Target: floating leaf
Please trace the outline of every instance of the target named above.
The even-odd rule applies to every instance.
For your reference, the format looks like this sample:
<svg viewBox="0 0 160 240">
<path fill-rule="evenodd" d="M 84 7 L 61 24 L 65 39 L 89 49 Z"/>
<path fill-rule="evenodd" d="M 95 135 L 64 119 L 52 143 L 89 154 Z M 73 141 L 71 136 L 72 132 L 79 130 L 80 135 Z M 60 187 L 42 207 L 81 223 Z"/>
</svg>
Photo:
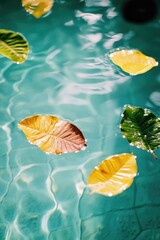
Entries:
<svg viewBox="0 0 160 240">
<path fill-rule="evenodd" d="M 22 5 L 28 13 L 32 14 L 34 17 L 39 18 L 50 11 L 53 5 L 54 1 L 55 0 L 22 0 Z"/>
<path fill-rule="evenodd" d="M 109 54 L 109 56 L 113 63 L 117 65 L 124 71 L 132 75 L 135 75 L 144 73 L 148 71 L 152 68 L 158 65 L 158 63 L 154 58 L 146 56 L 141 52 L 137 50 L 119 50 Z"/>
<path fill-rule="evenodd" d="M 94 192 L 108 196 L 112 196 L 121 193 L 131 185 L 133 181 L 133 179 L 136 175 L 137 171 L 136 158 L 134 155 L 125 153 L 124 154 L 116 155 L 110 157 L 104 160 L 100 165 L 95 167 L 95 168 L 90 175 L 88 179 L 88 184 L 94 194 Z"/>
<path fill-rule="evenodd" d="M 44 116 L 36 115 L 27 118 L 21 121 L 18 125 L 18 126 L 24 133 L 29 142 L 36 145 L 43 151 L 47 153 L 51 153 L 58 154 L 65 153 L 74 152 L 78 151 L 82 149 L 86 146 L 84 137 L 81 131 L 74 125 L 57 117 L 53 116 L 47 116 L 49 115 Z"/>
<path fill-rule="evenodd" d="M 0 54 L 1 54 L 13 61 L 17 63 L 22 63 L 27 59 L 27 55 L 29 51 L 29 48 L 28 43 L 24 37 L 20 34 L 9 30 L 5 30 L 1 29 L 0 32 Z"/>
<path fill-rule="evenodd" d="M 138 107 L 129 106 L 125 106 L 125 109 L 123 115 L 122 113 L 123 118 L 122 118 L 120 127 L 121 129 L 122 135 L 127 138 L 128 141 L 133 145 L 137 147 L 142 149 L 147 150 L 153 154 L 156 159 L 157 157 L 153 152 L 153 150 L 157 149 L 160 145 L 160 119 L 156 117 L 156 116 L 147 109 L 143 109 Z"/>
</svg>

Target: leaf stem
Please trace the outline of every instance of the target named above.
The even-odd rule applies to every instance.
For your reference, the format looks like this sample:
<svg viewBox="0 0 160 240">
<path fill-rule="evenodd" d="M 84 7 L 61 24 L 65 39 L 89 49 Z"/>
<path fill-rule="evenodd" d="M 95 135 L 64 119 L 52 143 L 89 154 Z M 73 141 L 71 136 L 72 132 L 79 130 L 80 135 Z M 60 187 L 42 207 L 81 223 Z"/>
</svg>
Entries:
<svg viewBox="0 0 160 240">
<path fill-rule="evenodd" d="M 158 160 L 158 158 L 154 152 L 154 151 L 151 150 L 150 152 L 156 160 L 157 158 Z"/>
</svg>

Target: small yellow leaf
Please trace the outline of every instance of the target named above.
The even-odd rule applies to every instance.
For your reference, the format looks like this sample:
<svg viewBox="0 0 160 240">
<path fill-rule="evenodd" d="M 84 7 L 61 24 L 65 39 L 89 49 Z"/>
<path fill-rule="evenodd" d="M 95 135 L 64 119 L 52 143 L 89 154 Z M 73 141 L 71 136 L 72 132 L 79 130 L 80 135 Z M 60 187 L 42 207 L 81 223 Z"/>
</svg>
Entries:
<svg viewBox="0 0 160 240">
<path fill-rule="evenodd" d="M 43 151 L 47 153 L 59 154 L 63 153 L 76 152 L 86 147 L 86 145 L 84 137 L 81 131 L 74 125 L 68 122 L 54 116 L 50 116 L 48 115 L 44 116 L 38 115 L 37 115 L 26 118 L 19 123 L 18 126 L 24 133 L 29 142 L 36 145 Z"/>
<path fill-rule="evenodd" d="M 148 71 L 152 68 L 158 65 L 158 62 L 153 58 L 145 55 L 141 52 L 137 50 L 119 50 L 109 54 L 109 56 L 113 63 L 117 65 L 124 71 L 132 75 L 135 75 L 144 73 Z"/>
<path fill-rule="evenodd" d="M 53 5 L 54 1 L 55 0 L 22 0 L 22 5 L 28 13 L 32 14 L 34 17 L 39 18 L 50 11 Z"/>
<path fill-rule="evenodd" d="M 90 175 L 88 179 L 88 184 L 93 194 L 94 192 L 108 196 L 112 196 L 120 193 L 126 189 L 132 184 L 133 180 L 133 179 L 136 175 L 137 171 L 136 157 L 134 155 L 125 153 L 124 154 L 116 155 L 110 157 L 104 160 L 100 165 L 95 167 L 95 168 Z"/>
</svg>

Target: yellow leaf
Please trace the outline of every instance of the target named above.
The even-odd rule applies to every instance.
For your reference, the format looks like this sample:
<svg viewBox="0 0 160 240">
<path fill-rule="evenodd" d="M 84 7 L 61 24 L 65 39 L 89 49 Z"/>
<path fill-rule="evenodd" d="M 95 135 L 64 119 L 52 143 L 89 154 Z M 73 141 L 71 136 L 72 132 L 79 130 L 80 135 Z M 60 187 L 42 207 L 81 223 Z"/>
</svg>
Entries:
<svg viewBox="0 0 160 240">
<path fill-rule="evenodd" d="M 94 192 L 108 196 L 112 196 L 120 193 L 126 189 L 132 184 L 133 180 L 133 179 L 136 175 L 137 171 L 136 158 L 134 155 L 125 153 L 124 154 L 116 155 L 110 157 L 104 160 L 100 165 L 95 167 L 95 168 L 90 175 L 88 179 L 88 184 L 93 194 Z"/>
<path fill-rule="evenodd" d="M 135 75 L 144 73 L 148 71 L 152 68 L 158 65 L 158 62 L 153 58 L 145 55 L 141 52 L 137 50 L 119 50 L 109 54 L 109 56 L 113 63 L 117 65 L 124 71 L 132 75 Z"/>
<path fill-rule="evenodd" d="M 11 30 L 0 29 L 0 53 L 14 62 L 18 63 L 22 63 L 25 61 L 26 61 L 28 53 L 29 53 L 29 45 L 27 41 L 24 37 L 24 36 L 19 33 L 11 31 Z"/>
<path fill-rule="evenodd" d="M 54 1 L 55 0 L 22 0 L 22 5 L 28 13 L 32 14 L 34 17 L 39 18 L 50 11 L 53 5 Z"/>
<path fill-rule="evenodd" d="M 36 145 L 43 151 L 47 153 L 59 154 L 64 153 L 75 152 L 80 150 L 86 147 L 86 145 L 84 137 L 81 131 L 74 125 L 68 122 L 54 116 L 50 116 L 48 115 L 44 116 L 36 115 L 27 118 L 21 121 L 18 125 L 18 126 L 24 133 L 29 142 Z"/>
</svg>

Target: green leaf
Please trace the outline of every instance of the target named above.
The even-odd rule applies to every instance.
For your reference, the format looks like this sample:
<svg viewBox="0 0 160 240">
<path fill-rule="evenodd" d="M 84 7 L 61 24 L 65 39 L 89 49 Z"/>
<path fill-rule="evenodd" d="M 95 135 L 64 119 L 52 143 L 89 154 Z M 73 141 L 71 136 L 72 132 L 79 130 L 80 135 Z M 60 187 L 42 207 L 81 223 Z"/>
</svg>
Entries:
<svg viewBox="0 0 160 240">
<path fill-rule="evenodd" d="M 125 109 L 122 115 L 122 118 L 120 126 L 121 130 L 123 136 L 126 137 L 129 142 L 133 145 L 144 150 L 146 150 L 152 153 L 155 158 L 157 158 L 153 151 L 159 147 L 160 147 L 160 119 L 155 116 L 152 112 L 147 109 L 143 109 L 138 107 L 129 106 L 125 106 Z"/>
<path fill-rule="evenodd" d="M 0 54 L 1 54 L 13 61 L 17 63 L 23 63 L 27 58 L 27 56 L 29 52 L 29 48 L 28 43 L 24 37 L 20 34 L 9 30 L 6 30 L 0 29 Z"/>
</svg>

